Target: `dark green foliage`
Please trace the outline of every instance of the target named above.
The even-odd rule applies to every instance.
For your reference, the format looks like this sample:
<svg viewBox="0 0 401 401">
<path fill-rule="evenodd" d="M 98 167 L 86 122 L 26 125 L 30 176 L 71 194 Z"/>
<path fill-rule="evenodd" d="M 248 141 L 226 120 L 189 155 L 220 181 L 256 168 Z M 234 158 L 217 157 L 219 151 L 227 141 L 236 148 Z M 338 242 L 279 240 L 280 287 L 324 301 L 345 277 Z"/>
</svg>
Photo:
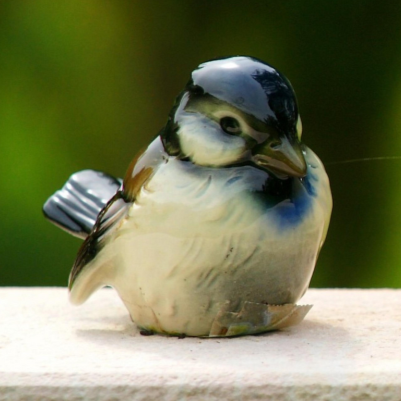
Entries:
<svg viewBox="0 0 401 401">
<path fill-rule="evenodd" d="M 304 140 L 325 162 L 386 155 L 401 155 L 401 29 L 401 5 L 397 0 L 371 1 L 259 1 L 203 2 L 191 0 L 178 0 L 158 3 L 123 0 L 57 0 L 5 0 L 0 3 L 0 169 L 1 198 L 0 285 L 65 285 L 80 242 L 48 223 L 41 214 L 42 203 L 60 187 L 73 172 L 88 168 L 105 171 L 121 178 L 135 154 L 148 143 L 165 123 L 174 99 L 188 81 L 190 73 L 200 62 L 226 55 L 246 54 L 259 58 L 273 65 L 288 77 L 296 91 L 304 128 Z M 327 241 L 322 251 L 312 283 L 316 286 L 387 287 L 401 286 L 401 189 L 401 161 L 373 161 L 364 163 L 327 166 L 334 196 L 334 211 Z"/>
</svg>

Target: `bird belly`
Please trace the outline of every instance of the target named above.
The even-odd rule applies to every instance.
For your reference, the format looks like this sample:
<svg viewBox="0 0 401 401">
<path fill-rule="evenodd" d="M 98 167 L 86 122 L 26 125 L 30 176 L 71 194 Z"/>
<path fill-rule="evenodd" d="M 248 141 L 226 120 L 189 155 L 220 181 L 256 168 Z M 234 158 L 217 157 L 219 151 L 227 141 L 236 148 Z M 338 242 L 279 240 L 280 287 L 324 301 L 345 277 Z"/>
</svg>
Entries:
<svg viewBox="0 0 401 401">
<path fill-rule="evenodd" d="M 128 238 L 121 240 L 120 246 L 125 255 L 119 266 L 124 272 L 118 275 L 119 280 L 113 283 L 136 323 L 146 329 L 170 334 L 207 335 L 215 318 L 224 305 L 229 301 L 232 312 L 239 311 L 245 301 L 270 304 L 294 303 L 302 296 L 308 285 L 314 267 L 316 256 L 310 247 L 301 248 L 307 251 L 290 251 L 278 240 L 257 241 L 252 228 L 247 230 L 220 238 L 179 238 L 160 233 L 143 235 L 135 238 L 135 250 Z M 249 245 L 249 237 L 254 237 L 255 241 Z"/>
<path fill-rule="evenodd" d="M 113 243 L 118 273 L 111 284 L 115 287 L 137 325 L 145 329 L 161 333 L 207 336 L 218 313 L 229 302 L 231 312 L 239 311 L 245 301 L 269 304 L 295 303 L 307 289 L 315 264 L 322 237 L 323 227 L 323 216 L 320 208 L 312 208 L 309 216 L 295 225 L 284 226 L 277 222 L 275 209 L 263 210 L 254 200 L 252 194 L 241 193 L 241 196 L 217 196 L 222 202 L 206 201 L 211 197 L 220 194 L 213 189 L 211 195 L 205 187 L 205 178 L 195 191 L 187 189 L 185 202 L 169 186 L 169 192 L 163 198 L 161 188 L 157 188 L 157 180 L 143 192 L 131 209 L 128 218 L 119 230 Z M 209 183 L 209 191 L 213 186 Z"/>
</svg>

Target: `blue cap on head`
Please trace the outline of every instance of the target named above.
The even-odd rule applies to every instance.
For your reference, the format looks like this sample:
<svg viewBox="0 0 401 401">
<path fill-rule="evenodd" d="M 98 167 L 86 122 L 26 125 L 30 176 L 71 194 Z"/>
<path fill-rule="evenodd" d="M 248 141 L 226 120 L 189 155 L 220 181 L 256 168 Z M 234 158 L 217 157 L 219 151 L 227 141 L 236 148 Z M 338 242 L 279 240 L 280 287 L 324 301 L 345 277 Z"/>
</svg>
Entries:
<svg viewBox="0 0 401 401">
<path fill-rule="evenodd" d="M 189 84 L 188 88 L 192 85 L 200 88 L 205 92 L 236 107 L 241 110 L 274 127 L 280 132 L 288 134 L 295 132 L 298 115 L 297 103 L 294 91 L 289 81 L 273 67 L 257 59 L 245 56 L 238 56 L 214 60 L 203 63 L 192 73 L 192 79 Z"/>
</svg>

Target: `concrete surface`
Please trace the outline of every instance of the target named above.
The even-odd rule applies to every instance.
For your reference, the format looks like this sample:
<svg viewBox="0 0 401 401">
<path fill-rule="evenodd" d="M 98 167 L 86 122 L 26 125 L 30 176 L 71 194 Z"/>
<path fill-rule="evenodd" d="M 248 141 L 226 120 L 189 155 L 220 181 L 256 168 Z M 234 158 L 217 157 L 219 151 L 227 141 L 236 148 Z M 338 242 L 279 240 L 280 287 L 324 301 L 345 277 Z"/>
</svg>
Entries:
<svg viewBox="0 0 401 401">
<path fill-rule="evenodd" d="M 73 307 L 68 303 L 66 288 L 2 288 L 0 294 L 0 400 L 194 400 L 401 400 L 401 290 L 309 290 L 300 304 L 313 303 L 314 307 L 300 325 L 269 334 L 229 339 L 169 338 L 158 336 L 141 336 L 114 291 L 110 289 L 99 290 L 83 307 Z"/>
</svg>

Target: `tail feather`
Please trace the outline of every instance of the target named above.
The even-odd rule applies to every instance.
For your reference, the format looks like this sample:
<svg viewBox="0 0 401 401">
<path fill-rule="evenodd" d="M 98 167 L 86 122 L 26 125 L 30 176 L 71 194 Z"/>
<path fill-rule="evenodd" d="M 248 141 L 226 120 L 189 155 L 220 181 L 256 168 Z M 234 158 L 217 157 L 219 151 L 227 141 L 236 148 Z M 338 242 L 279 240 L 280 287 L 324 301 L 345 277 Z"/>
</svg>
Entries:
<svg viewBox="0 0 401 401">
<path fill-rule="evenodd" d="M 121 180 L 101 172 L 90 170 L 83 170 L 72 175 L 68 180 L 62 189 L 58 191 L 47 200 L 43 207 L 43 213 L 50 221 L 64 230 L 75 236 L 85 239 L 95 225 L 98 215 L 107 203 L 115 194 L 121 186 Z"/>
</svg>

